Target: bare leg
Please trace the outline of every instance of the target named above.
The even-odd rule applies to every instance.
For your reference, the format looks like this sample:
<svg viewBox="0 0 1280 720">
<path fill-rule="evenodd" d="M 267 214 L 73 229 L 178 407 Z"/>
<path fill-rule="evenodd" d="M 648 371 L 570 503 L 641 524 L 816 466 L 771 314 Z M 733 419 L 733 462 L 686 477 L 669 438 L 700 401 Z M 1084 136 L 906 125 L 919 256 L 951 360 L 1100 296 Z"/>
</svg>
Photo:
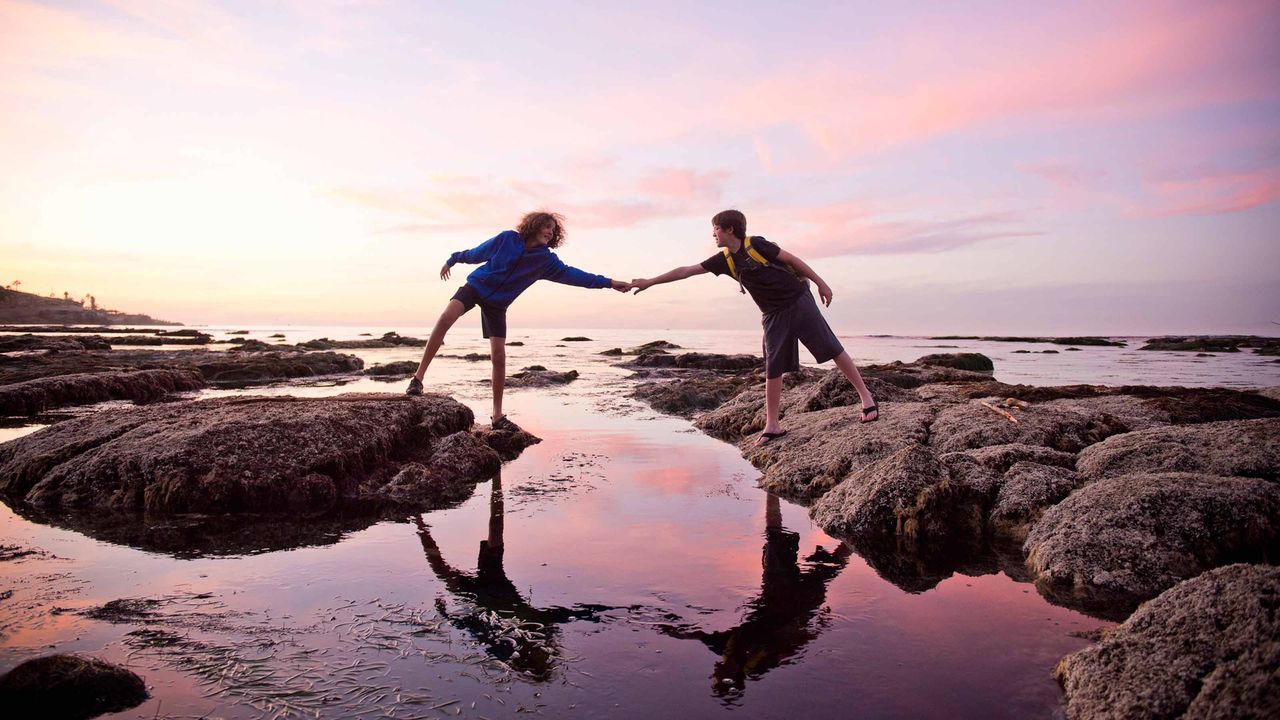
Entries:
<svg viewBox="0 0 1280 720">
<path fill-rule="evenodd" d="M 497 420 L 503 416 L 502 405 L 505 376 L 505 337 L 490 337 L 492 368 L 491 385 L 493 393 L 493 412 L 492 419 Z"/>
<path fill-rule="evenodd" d="M 774 378 L 767 378 L 765 385 L 766 407 L 766 424 L 762 432 L 769 433 L 776 433 L 781 431 L 779 418 L 780 412 L 780 401 L 783 382 L 781 376 Z"/>
<path fill-rule="evenodd" d="M 868 389 L 852 359 L 847 352 L 843 352 L 833 360 L 837 366 L 851 383 L 859 394 L 861 404 L 864 409 L 875 405 L 875 400 Z M 878 418 L 878 411 L 873 411 L 864 418 L 869 421 Z"/>
<path fill-rule="evenodd" d="M 443 343 L 444 337 L 451 327 L 466 311 L 462 303 L 455 299 L 449 302 L 439 318 L 426 344 L 422 359 L 413 377 L 422 382 L 429 365 Z"/>
</svg>

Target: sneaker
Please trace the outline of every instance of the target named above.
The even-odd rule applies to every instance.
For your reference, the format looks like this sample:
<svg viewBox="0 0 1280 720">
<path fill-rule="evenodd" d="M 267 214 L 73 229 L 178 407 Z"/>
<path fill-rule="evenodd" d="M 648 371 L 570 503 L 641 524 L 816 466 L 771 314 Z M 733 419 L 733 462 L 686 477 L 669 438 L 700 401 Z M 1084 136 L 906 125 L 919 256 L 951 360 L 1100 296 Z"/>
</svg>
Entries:
<svg viewBox="0 0 1280 720">
<path fill-rule="evenodd" d="M 413 396 L 421 396 L 423 393 L 423 382 L 415 377 L 411 379 L 411 381 L 406 391 L 406 395 Z"/>
</svg>

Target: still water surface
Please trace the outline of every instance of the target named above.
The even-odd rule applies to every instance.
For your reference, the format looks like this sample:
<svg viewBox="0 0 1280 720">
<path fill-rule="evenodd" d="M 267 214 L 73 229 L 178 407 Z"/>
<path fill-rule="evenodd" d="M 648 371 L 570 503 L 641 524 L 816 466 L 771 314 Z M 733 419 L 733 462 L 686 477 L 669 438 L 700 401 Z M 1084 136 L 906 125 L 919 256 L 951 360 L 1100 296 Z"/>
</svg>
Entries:
<svg viewBox="0 0 1280 720">
<path fill-rule="evenodd" d="M 1088 644 L 1075 635 L 1107 624 L 1049 603 L 995 565 L 923 583 L 885 574 L 811 524 L 806 511 L 757 489 L 758 472 L 731 447 L 627 397 L 630 374 L 597 353 L 663 337 L 694 351 L 751 352 L 759 345 L 757 332 L 547 331 L 512 336 L 526 345 L 509 348 L 509 371 L 531 364 L 582 373 L 574 384 L 549 390 L 509 390 L 506 403 L 513 420 L 543 439 L 458 507 L 394 521 L 292 528 L 293 546 L 256 553 L 242 538 L 235 554 L 174 555 L 142 542 L 114 544 L 20 516 L 0 505 L 0 544 L 42 551 L 0 564 L 0 644 L 0 670 L 50 651 L 83 652 L 128 665 L 147 678 L 154 698 L 119 717 L 505 717 L 537 712 L 549 717 L 1050 717 L 1059 714 L 1060 695 L 1050 673 L 1059 658 Z M 1259 386 L 1280 384 L 1280 366 L 1249 354 L 1207 358 L 1106 347 L 1032 356 L 1011 351 L 1062 347 L 903 338 L 846 338 L 858 362 L 909 360 L 930 352 L 982 351 L 995 359 L 997 377 L 1008 382 Z M 441 357 L 428 376 L 428 391 L 448 392 L 487 417 L 489 363 Z M 360 379 L 247 390 L 208 390 L 192 397 L 244 394 L 332 395 L 348 392 L 401 392 L 403 384 Z M 346 328 L 252 328 L 251 338 L 282 331 L 290 340 L 354 338 L 363 330 Z M 443 353 L 487 352 L 477 333 L 460 325 Z M 415 358 L 416 348 L 352 351 L 370 364 Z M 82 612 L 117 599 L 141 599 L 95 620 Z M 30 425 L 3 430 L 10 438 L 39 428 Z M 560 342 L 567 334 L 588 335 L 591 342 Z"/>
</svg>

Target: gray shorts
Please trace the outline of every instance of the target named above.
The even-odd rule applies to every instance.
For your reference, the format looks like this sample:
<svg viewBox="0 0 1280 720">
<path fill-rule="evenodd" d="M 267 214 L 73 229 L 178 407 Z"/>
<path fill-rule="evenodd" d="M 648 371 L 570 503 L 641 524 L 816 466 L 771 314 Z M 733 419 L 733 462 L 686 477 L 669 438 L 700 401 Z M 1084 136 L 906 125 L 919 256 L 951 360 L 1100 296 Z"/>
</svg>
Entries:
<svg viewBox="0 0 1280 720">
<path fill-rule="evenodd" d="M 800 369 L 798 342 L 802 342 L 819 364 L 835 358 L 843 352 L 844 348 L 822 315 L 811 293 L 806 291 L 788 307 L 763 316 L 762 321 L 764 332 L 763 345 L 767 378 L 771 379 Z"/>
</svg>

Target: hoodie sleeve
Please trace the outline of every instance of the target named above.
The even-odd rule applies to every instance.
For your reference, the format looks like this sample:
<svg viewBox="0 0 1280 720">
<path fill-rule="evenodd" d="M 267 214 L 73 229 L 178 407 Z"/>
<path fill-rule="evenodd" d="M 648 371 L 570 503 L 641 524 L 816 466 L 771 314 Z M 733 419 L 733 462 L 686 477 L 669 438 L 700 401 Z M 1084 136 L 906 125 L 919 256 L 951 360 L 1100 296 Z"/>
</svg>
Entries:
<svg viewBox="0 0 1280 720">
<path fill-rule="evenodd" d="M 564 284 L 594 289 L 607 288 L 611 287 L 612 282 L 609 278 L 599 275 L 589 273 L 567 265 L 557 257 L 553 255 L 547 271 L 542 278 Z"/>
<path fill-rule="evenodd" d="M 451 253 L 447 264 L 451 266 L 458 263 L 476 264 L 485 262 L 492 258 L 503 243 L 510 240 L 512 235 L 519 239 L 519 234 L 512 230 L 508 230 L 501 233 L 472 249 Z"/>
</svg>

